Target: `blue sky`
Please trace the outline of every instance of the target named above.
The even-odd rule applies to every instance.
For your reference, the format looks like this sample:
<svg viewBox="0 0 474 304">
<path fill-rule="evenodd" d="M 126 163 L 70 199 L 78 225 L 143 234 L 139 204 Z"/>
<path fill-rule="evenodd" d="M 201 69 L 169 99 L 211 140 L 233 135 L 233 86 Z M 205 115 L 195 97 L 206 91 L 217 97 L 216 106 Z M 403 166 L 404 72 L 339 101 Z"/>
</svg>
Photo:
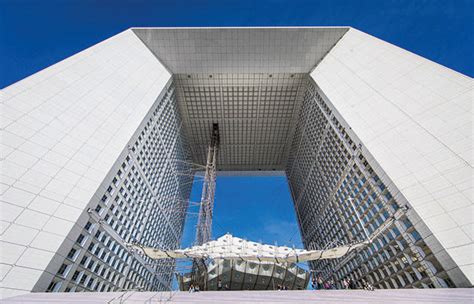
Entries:
<svg viewBox="0 0 474 304">
<path fill-rule="evenodd" d="M 86 0 L 0 0 L 0 89 L 130 27 L 137 26 L 252 26 L 349 25 L 463 73 L 474 77 L 473 33 L 474 23 L 473 18 L 474 0 L 353 0 L 303 1 L 299 0 L 277 1 L 248 1 L 244 0 L 230 1 L 184 1 L 102 0 L 98 1 Z"/>
<path fill-rule="evenodd" d="M 238 237 L 246 238 L 253 241 L 259 241 L 269 244 L 273 244 L 302 247 L 301 239 L 289 190 L 286 177 L 282 176 L 218 176 L 216 191 L 213 224 L 213 236 L 218 237 L 228 232 Z M 197 217 L 191 213 L 198 213 L 198 206 L 190 208 L 182 244 L 187 247 L 192 244 L 194 240 Z M 199 202 L 202 188 L 202 181 L 195 182 L 191 197 L 191 202 Z"/>
<path fill-rule="evenodd" d="M 54 0 L 0 0 L 0 89 L 74 54 L 130 27 L 139 26 L 248 26 L 349 25 L 470 76 L 474 76 L 474 66 L 473 47 L 474 43 L 473 26 L 474 0 L 417 0 L 301 1 L 297 0 L 285 1 L 184 1 Z M 218 235 L 228 232 L 253 240 L 290 245 L 300 245 L 300 240 L 286 181 L 284 177 L 218 177 L 214 232 Z M 184 243 L 189 244 L 194 236 L 192 220 L 184 237 Z M 195 187 L 192 200 L 199 201 L 200 187 Z"/>
</svg>

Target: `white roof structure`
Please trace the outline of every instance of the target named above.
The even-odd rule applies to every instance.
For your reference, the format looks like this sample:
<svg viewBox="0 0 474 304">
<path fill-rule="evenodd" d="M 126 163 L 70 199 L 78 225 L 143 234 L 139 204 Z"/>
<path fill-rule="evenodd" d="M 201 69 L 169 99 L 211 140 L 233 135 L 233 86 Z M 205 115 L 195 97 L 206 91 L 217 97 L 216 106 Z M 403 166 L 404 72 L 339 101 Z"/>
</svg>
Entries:
<svg viewBox="0 0 474 304">
<path fill-rule="evenodd" d="M 166 68 L 173 74 L 211 74 L 215 73 L 224 74 L 261 73 L 310 73 L 350 28 L 346 26 L 341 27 L 233 27 L 229 28 L 221 27 L 197 27 L 177 28 L 167 27 L 149 28 L 133 28 L 132 30 Z"/>
<path fill-rule="evenodd" d="M 231 171 L 284 170 L 297 122 L 297 116 L 302 103 L 307 76 L 317 66 L 349 29 L 348 27 L 287 27 L 283 28 L 267 27 L 253 28 L 238 27 L 234 28 L 132 28 L 133 32 L 173 76 L 175 82 L 178 104 L 192 153 L 193 162 L 206 163 L 207 149 L 212 122 L 218 123 L 221 134 L 220 151 L 218 157 L 219 171 Z"/>
<path fill-rule="evenodd" d="M 162 259 L 171 258 L 175 259 L 186 258 L 202 258 L 216 260 L 222 259 L 231 260 L 237 260 L 276 263 L 295 263 L 325 259 L 333 259 L 342 257 L 351 251 L 369 244 L 369 240 L 355 244 L 340 246 L 322 250 L 310 250 L 296 249 L 284 246 L 277 246 L 267 245 L 245 240 L 235 237 L 230 234 L 226 234 L 216 240 L 208 242 L 200 246 L 194 246 L 189 248 L 173 250 L 164 250 L 131 244 L 130 247 L 153 259 Z"/>
<path fill-rule="evenodd" d="M 208 262 L 204 277 L 204 290 L 208 291 L 219 290 L 219 280 L 224 290 L 226 285 L 228 290 L 274 290 L 278 288 L 278 285 L 284 286 L 290 290 L 302 290 L 307 288 L 311 276 L 310 272 L 294 263 L 276 263 L 221 259 Z M 193 272 L 177 276 L 180 291 L 185 291 L 189 290 L 190 284 L 195 284 Z"/>
</svg>

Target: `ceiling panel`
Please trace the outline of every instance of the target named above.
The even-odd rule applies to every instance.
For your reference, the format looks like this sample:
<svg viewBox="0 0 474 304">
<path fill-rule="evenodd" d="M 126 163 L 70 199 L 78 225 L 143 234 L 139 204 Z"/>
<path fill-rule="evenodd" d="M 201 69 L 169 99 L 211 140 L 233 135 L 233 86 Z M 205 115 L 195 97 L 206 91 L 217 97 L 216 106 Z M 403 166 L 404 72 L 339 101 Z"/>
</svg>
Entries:
<svg viewBox="0 0 474 304">
<path fill-rule="evenodd" d="M 276 73 L 309 73 L 347 31 L 348 27 L 300 27 L 296 28 L 288 27 L 245 27 L 243 28 L 132 28 L 134 32 L 163 64 L 174 74 L 179 73 Z"/>
<path fill-rule="evenodd" d="M 295 74 L 286 73 L 282 74 L 175 74 L 174 79 L 177 90 L 178 105 L 193 153 L 194 162 L 204 164 L 206 160 L 206 150 L 209 143 L 213 123 L 218 123 L 221 137 L 218 164 L 219 170 L 283 170 L 286 160 L 285 156 L 289 148 L 291 136 L 294 130 L 296 119 L 302 100 L 308 74 Z"/>
<path fill-rule="evenodd" d="M 213 122 L 219 124 L 221 139 L 218 166 L 219 170 L 283 170 L 287 160 L 308 75 L 349 29 L 345 27 L 263 27 L 253 28 L 136 28 L 132 29 L 139 38 L 173 75 L 177 94 L 178 106 L 192 153 L 194 162 L 204 164 Z"/>
</svg>

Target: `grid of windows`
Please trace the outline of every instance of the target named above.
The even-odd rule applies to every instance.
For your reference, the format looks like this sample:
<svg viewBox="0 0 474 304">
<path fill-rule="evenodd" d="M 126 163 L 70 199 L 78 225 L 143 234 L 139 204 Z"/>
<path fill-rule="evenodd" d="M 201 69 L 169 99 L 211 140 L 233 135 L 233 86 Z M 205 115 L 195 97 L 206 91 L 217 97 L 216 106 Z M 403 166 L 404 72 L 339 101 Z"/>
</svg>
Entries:
<svg viewBox="0 0 474 304">
<path fill-rule="evenodd" d="M 249 119 L 257 117 L 258 97 L 259 91 L 258 87 L 237 87 L 222 87 L 222 101 L 224 105 L 224 117 L 237 118 L 244 118 Z"/>
<path fill-rule="evenodd" d="M 220 144 L 221 151 L 226 152 L 218 154 L 218 161 L 221 170 L 245 170 L 246 168 L 268 170 L 281 170 L 288 153 L 288 139 L 293 130 L 295 123 L 295 117 L 302 101 L 307 75 L 299 73 L 293 74 L 289 73 L 266 74 L 178 74 L 174 76 L 178 90 L 177 96 L 181 110 L 186 118 L 184 122 L 186 130 L 189 135 L 193 149 L 194 163 L 205 163 L 212 123 L 219 123 L 222 140 Z"/>
<path fill-rule="evenodd" d="M 394 288 L 411 287 L 420 288 L 443 287 L 453 287 L 452 281 L 414 227 L 407 215 L 405 209 L 401 208 L 387 187 L 373 169 L 363 151 L 356 143 L 336 116 L 333 110 L 313 81 L 309 81 L 305 95 L 287 166 L 287 172 L 305 248 L 320 249 L 328 246 L 366 240 L 365 230 L 370 235 L 396 216 L 396 220 L 367 247 L 358 252 L 336 260 L 322 260 L 311 263 L 312 269 L 327 279 L 331 278 L 340 285 L 344 277 L 350 277 L 356 282 L 366 279 L 377 288 Z"/>
<path fill-rule="evenodd" d="M 170 249 L 178 247 L 183 230 L 188 198 L 192 186 L 193 174 L 189 163 L 190 155 L 181 131 L 181 124 L 176 109 L 176 99 L 172 83 L 160 99 L 159 97 L 152 109 L 114 167 L 115 173 L 98 189 L 106 189 L 91 202 L 90 209 L 86 211 L 89 219 L 83 227 L 47 289 L 48 292 L 63 291 L 69 292 L 80 291 L 115 291 L 136 289 L 145 290 L 164 290 L 170 287 L 174 265 L 173 260 L 154 261 L 144 257 L 138 257 L 129 252 L 124 244 L 135 242 L 148 246 Z"/>
<path fill-rule="evenodd" d="M 187 101 L 186 105 L 188 114 L 190 119 L 208 119 L 217 118 L 221 116 L 222 110 L 220 101 L 221 93 L 219 87 L 194 87 L 191 86 L 187 87 L 183 87 L 183 93 L 184 97 Z"/>
<path fill-rule="evenodd" d="M 311 267 L 326 278 L 332 277 L 337 282 L 348 276 L 359 282 L 363 277 L 380 288 L 421 287 L 452 287 L 453 283 L 382 180 L 378 177 L 363 151 L 336 116 L 335 112 L 312 80 L 308 80 L 302 99 L 302 107 L 295 128 L 287 163 L 287 173 L 305 246 L 311 249 L 364 240 L 366 231 L 371 235 L 397 214 L 397 220 L 367 248 L 339 260 L 325 260 L 312 263 Z M 117 162 L 111 177 L 105 180 L 87 213 L 89 220 L 74 238 L 75 242 L 66 255 L 46 291 L 111 291 L 137 289 L 150 290 L 161 290 L 169 288 L 174 267 L 173 260 L 152 261 L 146 258 L 138 258 L 127 251 L 125 242 L 138 242 L 146 246 L 170 249 L 178 247 L 183 230 L 188 198 L 191 190 L 193 175 L 189 162 L 191 155 L 183 130 L 177 106 L 174 84 L 170 84 L 164 95 L 156 100 L 155 105 Z M 261 115 L 249 117 L 226 120 L 221 127 L 226 139 L 220 155 L 224 155 L 227 163 L 242 166 L 252 163 L 270 165 L 282 162 L 291 115 L 287 104 L 278 100 L 298 100 L 298 90 L 293 87 L 282 87 L 286 93 L 267 85 L 272 82 L 268 81 L 256 91 L 250 87 L 219 88 L 220 95 L 224 90 L 237 102 L 225 111 L 239 107 L 239 99 L 258 99 L 263 110 L 266 102 L 274 98 L 274 118 Z M 184 92 L 191 100 L 198 90 L 204 99 L 217 100 L 217 88 L 201 90 L 195 87 L 194 91 Z M 208 121 L 196 119 L 193 123 L 201 137 L 208 136 Z M 192 147 L 205 152 L 205 144 Z"/>
</svg>

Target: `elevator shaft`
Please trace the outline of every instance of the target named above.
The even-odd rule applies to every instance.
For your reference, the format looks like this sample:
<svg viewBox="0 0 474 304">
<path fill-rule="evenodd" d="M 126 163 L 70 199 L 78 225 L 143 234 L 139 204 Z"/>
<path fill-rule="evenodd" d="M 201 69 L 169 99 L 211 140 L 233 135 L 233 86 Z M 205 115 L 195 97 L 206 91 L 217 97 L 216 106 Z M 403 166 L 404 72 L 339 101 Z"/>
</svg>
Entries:
<svg viewBox="0 0 474 304">
<path fill-rule="evenodd" d="M 210 241 L 211 240 L 213 211 L 216 183 L 216 165 L 219 142 L 219 133 L 218 124 L 214 123 L 212 128 L 211 139 L 208 149 L 204 177 L 198 220 L 196 228 L 196 232 L 195 245 L 201 245 Z M 193 259 L 193 265 L 191 274 L 193 286 L 198 286 L 203 290 L 207 290 L 207 261 L 204 259 Z"/>
<path fill-rule="evenodd" d="M 214 201 L 216 182 L 216 165 L 219 142 L 219 131 L 218 124 L 214 123 L 213 125 L 210 144 L 208 148 L 206 167 L 201 198 L 198 221 L 196 229 L 196 237 L 195 241 L 196 245 L 201 245 L 211 240 L 212 226 L 212 221 Z"/>
</svg>

